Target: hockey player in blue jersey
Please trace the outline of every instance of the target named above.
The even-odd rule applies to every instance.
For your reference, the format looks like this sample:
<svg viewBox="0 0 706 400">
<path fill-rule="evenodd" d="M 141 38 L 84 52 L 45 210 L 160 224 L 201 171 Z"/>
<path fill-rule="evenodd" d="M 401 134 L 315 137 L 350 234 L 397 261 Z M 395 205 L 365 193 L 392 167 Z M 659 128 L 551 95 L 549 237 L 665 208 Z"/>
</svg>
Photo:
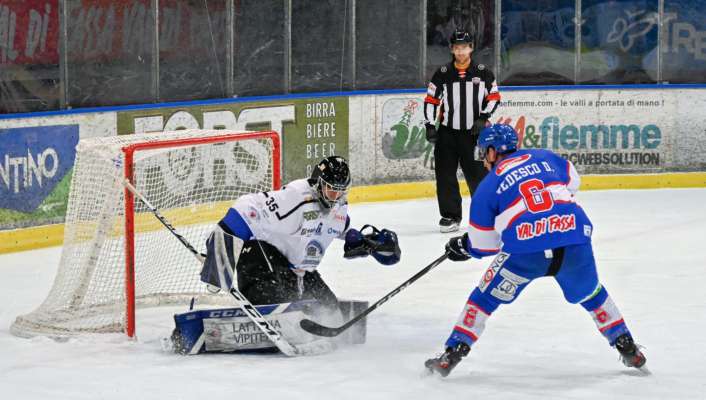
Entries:
<svg viewBox="0 0 706 400">
<path fill-rule="evenodd" d="M 500 305 L 512 303 L 532 280 L 545 276 L 555 278 L 568 302 L 581 305 L 593 318 L 598 329 L 611 345 L 617 349 L 624 364 L 629 367 L 642 368 L 647 360 L 636 344 L 620 312 L 604 287 L 599 282 L 591 244 L 592 224 L 583 209 L 576 203 L 575 196 L 579 188 L 580 178 L 572 163 L 548 150 L 539 149 L 517 150 L 518 136 L 514 129 L 508 125 L 495 124 L 481 131 L 476 149 L 476 158 L 483 161 L 489 173 L 482 181 L 473 195 L 468 230 L 464 235 L 452 238 L 445 246 L 449 258 L 455 262 L 495 255 L 494 259 L 469 297 L 446 344 L 444 353 L 425 362 L 425 368 L 446 377 L 468 352 L 483 332 L 486 321 Z"/>
</svg>

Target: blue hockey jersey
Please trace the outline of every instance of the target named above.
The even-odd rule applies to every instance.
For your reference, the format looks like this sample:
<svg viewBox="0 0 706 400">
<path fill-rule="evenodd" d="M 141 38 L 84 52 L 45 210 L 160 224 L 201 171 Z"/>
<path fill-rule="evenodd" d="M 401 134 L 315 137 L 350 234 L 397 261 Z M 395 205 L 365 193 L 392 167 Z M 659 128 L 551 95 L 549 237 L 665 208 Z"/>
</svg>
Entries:
<svg viewBox="0 0 706 400">
<path fill-rule="evenodd" d="M 589 242 L 592 232 L 592 224 L 583 210 L 575 201 L 575 195 L 579 188 L 580 178 L 573 164 L 547 149 L 528 149 L 515 151 L 497 164 L 482 181 L 472 197 L 468 232 L 470 252 L 474 257 L 482 257 L 495 254 L 501 250 L 508 253 L 528 253 Z"/>
</svg>

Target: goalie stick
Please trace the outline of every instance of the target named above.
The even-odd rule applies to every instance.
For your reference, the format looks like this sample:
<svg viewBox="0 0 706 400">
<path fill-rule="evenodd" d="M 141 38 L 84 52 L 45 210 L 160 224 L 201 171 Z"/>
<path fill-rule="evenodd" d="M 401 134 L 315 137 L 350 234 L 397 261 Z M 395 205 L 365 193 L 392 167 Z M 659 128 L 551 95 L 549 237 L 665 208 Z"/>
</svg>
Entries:
<svg viewBox="0 0 706 400">
<path fill-rule="evenodd" d="M 447 259 L 449 253 L 444 253 L 443 255 L 393 290 L 364 311 L 344 324 L 338 327 L 326 327 L 308 319 L 304 319 L 300 321 L 301 328 L 310 333 L 318 336 L 331 337 L 337 336 L 346 330 L 384 303 L 410 285 L 424 275 Z"/>
<path fill-rule="evenodd" d="M 302 355 L 298 348 L 286 341 L 278 330 L 272 326 L 242 293 L 233 287 L 226 290 L 236 301 L 237 306 L 243 310 L 245 314 L 249 317 L 283 354 L 290 356 Z M 169 231 L 198 259 L 200 263 L 204 262 L 206 255 L 201 253 L 197 250 L 181 235 L 176 230 L 160 213 L 158 209 L 151 204 L 126 178 L 123 183 L 127 189 L 142 202 Z"/>
</svg>

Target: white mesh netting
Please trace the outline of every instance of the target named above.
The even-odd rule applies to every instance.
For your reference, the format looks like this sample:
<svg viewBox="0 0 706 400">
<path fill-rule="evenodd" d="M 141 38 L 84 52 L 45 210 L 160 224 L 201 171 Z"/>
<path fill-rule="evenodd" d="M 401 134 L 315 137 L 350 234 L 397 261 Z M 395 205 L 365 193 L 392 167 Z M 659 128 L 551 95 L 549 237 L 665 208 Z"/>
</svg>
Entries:
<svg viewBox="0 0 706 400">
<path fill-rule="evenodd" d="M 183 131 L 86 139 L 78 143 L 65 223 L 64 246 L 55 282 L 46 300 L 34 312 L 17 317 L 10 330 L 17 336 L 68 336 L 84 333 L 124 332 L 126 323 L 124 161 L 123 147 L 136 143 L 177 140 L 187 143 L 211 137 L 229 135 L 227 141 L 139 151 L 134 156 L 134 185 L 195 248 L 204 253 L 207 236 L 235 199 L 246 193 L 271 190 L 275 182 L 273 157 L 277 156 L 271 138 L 243 139 L 243 135 L 221 131 L 184 130 Z M 230 304 L 227 296 L 209 294 L 199 279 L 200 263 L 155 217 L 139 200 L 135 199 L 135 301 L 137 307 L 170 304 L 187 304 L 195 295 L 202 304 Z"/>
</svg>

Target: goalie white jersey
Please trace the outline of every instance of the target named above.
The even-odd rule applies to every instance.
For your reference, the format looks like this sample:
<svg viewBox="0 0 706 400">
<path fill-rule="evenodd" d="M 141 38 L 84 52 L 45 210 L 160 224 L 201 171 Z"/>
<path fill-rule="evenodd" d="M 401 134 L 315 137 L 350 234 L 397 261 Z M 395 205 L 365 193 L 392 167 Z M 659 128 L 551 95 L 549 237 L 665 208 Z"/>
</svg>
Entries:
<svg viewBox="0 0 706 400">
<path fill-rule="evenodd" d="M 232 207 L 248 225 L 253 237 L 244 239 L 254 239 L 266 242 L 276 247 L 289 261 L 294 272 L 314 271 L 319 264 L 326 250 L 334 238 L 343 239 L 349 224 L 346 202 L 334 204 L 330 209 L 322 207 L 316 197 L 316 193 L 305 178 L 291 182 L 279 190 L 249 194 L 238 199 Z M 227 215 L 223 222 L 229 223 Z"/>
</svg>

